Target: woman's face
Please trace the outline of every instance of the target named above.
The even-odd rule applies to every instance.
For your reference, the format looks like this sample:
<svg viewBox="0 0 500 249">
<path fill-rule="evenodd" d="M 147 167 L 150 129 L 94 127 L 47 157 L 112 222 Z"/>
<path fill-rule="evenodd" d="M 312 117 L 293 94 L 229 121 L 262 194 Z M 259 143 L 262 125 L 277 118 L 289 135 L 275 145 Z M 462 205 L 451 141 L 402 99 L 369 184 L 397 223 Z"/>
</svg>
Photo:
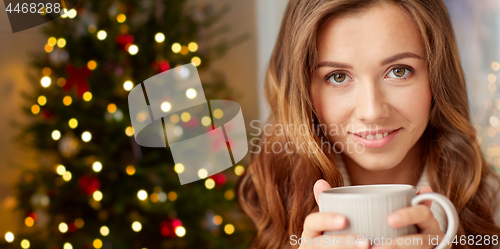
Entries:
<svg viewBox="0 0 500 249">
<path fill-rule="evenodd" d="M 414 146 L 423 133 L 428 123 L 432 96 L 430 88 L 425 58 L 425 48 L 419 32 L 413 24 L 413 20 L 398 6 L 391 4 L 379 4 L 359 13 L 342 16 L 330 20 L 319 32 L 318 43 L 319 62 L 311 80 L 311 93 L 314 105 L 321 121 L 326 127 L 330 142 L 335 145 L 336 151 L 342 150 L 344 154 L 365 169 L 374 170 L 390 169 L 399 164 Z"/>
</svg>

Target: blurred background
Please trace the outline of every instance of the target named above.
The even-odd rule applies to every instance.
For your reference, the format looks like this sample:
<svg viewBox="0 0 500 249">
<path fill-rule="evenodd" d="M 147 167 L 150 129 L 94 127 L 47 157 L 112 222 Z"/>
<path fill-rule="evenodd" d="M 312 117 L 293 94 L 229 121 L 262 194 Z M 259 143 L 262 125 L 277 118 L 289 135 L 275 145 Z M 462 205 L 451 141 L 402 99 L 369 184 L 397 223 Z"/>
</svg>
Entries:
<svg viewBox="0 0 500 249">
<path fill-rule="evenodd" d="M 235 200 L 235 182 L 248 165 L 248 156 L 234 167 L 201 181 L 183 186 L 179 185 L 176 173 L 181 169 L 174 166 L 168 150 L 141 148 L 133 139 L 126 97 L 131 88 L 149 77 L 178 65 L 192 63 L 198 66 L 207 99 L 233 99 L 241 105 L 248 133 L 253 131 L 249 124 L 253 120 L 265 121 L 269 112 L 263 96 L 264 75 L 287 2 L 283 0 L 155 0 L 135 1 L 117 0 L 113 1 L 81 1 L 74 12 L 63 18 L 20 32 L 12 33 L 6 11 L 0 11 L 0 126 L 2 133 L 0 137 L 0 223 L 1 247 L 13 248 L 245 248 L 254 231 L 250 221 L 242 214 Z M 453 23 L 467 80 L 472 118 L 479 135 L 481 146 L 488 160 L 496 169 L 500 169 L 500 102 L 497 79 L 500 68 L 500 2 L 493 0 L 445 0 Z"/>
</svg>

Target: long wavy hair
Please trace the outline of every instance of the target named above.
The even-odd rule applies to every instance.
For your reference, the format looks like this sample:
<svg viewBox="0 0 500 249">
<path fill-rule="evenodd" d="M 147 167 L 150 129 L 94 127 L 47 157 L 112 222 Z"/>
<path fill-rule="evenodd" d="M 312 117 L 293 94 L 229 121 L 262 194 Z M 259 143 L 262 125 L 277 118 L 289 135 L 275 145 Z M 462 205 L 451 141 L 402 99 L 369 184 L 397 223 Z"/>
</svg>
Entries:
<svg viewBox="0 0 500 249">
<path fill-rule="evenodd" d="M 337 16 L 361 11 L 380 2 L 391 2 L 398 5 L 411 16 L 419 30 L 425 45 L 430 85 L 433 97 L 428 126 L 421 138 L 428 179 L 433 191 L 447 196 L 455 206 L 459 216 L 458 235 L 500 235 L 500 227 L 495 225 L 492 212 L 495 193 L 486 180 L 491 179 L 498 184 L 500 179 L 487 163 L 481 152 L 476 139 L 476 132 L 470 121 L 466 86 L 450 18 L 442 0 L 290 0 L 286 10 L 268 68 L 265 86 L 271 114 L 267 122 L 273 128 L 260 135 L 260 142 L 254 149 L 260 148 L 261 153 L 252 153 L 251 164 L 238 182 L 237 196 L 242 209 L 254 222 L 258 231 L 249 248 L 280 248 L 299 247 L 290 245 L 290 235 L 301 235 L 304 221 L 307 215 L 318 210 L 312 191 L 315 181 L 323 178 L 333 187 L 343 186 L 343 179 L 336 167 L 333 155 L 323 150 L 322 141 L 314 129 L 307 129 L 307 135 L 296 136 L 277 130 L 287 127 L 313 126 L 311 121 L 315 115 L 310 94 L 310 80 L 318 61 L 316 44 L 318 32 L 327 21 Z M 288 149 L 278 153 L 264 153 L 262 147 L 274 143 L 286 144 Z M 491 246 L 456 245 L 456 248 L 491 248 Z"/>
</svg>

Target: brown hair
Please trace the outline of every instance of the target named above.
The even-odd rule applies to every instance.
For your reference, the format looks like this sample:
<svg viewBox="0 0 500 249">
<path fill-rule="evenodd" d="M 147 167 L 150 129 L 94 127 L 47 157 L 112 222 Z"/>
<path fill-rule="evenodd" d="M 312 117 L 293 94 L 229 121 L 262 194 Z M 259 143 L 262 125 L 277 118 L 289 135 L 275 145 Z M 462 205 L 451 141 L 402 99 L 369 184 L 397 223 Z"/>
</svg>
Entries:
<svg viewBox="0 0 500 249">
<path fill-rule="evenodd" d="M 458 235 L 500 235 L 500 227 L 495 226 L 492 213 L 494 193 L 485 181 L 490 178 L 498 182 L 499 178 L 487 164 L 476 141 L 476 132 L 470 121 L 466 87 L 452 26 L 443 0 L 290 0 L 283 19 L 266 77 L 266 96 L 271 108 L 271 115 L 267 122 L 275 129 L 291 125 L 311 124 L 314 110 L 310 96 L 310 79 L 317 63 L 316 39 L 319 29 L 330 19 L 337 16 L 360 11 L 380 2 L 392 2 L 404 9 L 413 19 L 420 32 L 425 45 L 430 85 L 433 97 L 429 124 L 422 138 L 429 182 L 433 191 L 447 196 L 455 206 L 460 218 Z M 307 215 L 318 210 L 312 191 L 315 181 L 322 178 L 334 187 L 343 186 L 342 176 L 336 168 L 333 156 L 320 149 L 321 141 L 311 128 L 306 136 L 292 136 L 286 133 L 282 134 L 269 129 L 260 136 L 260 145 L 276 142 L 289 145 L 297 153 L 253 153 L 250 165 L 238 183 L 238 199 L 242 208 L 255 224 L 258 232 L 250 248 L 277 248 L 290 247 L 290 235 L 301 235 L 304 221 Z M 456 248 L 491 248 L 491 246 L 456 245 Z M 302 148 L 303 143 L 316 153 L 310 153 Z"/>
</svg>

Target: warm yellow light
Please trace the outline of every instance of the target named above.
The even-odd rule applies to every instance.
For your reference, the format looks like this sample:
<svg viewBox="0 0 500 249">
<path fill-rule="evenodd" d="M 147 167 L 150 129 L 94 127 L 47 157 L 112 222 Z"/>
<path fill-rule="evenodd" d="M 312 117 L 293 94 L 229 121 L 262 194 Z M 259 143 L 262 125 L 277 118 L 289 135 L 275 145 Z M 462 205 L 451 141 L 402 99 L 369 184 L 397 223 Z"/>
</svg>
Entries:
<svg viewBox="0 0 500 249">
<path fill-rule="evenodd" d="M 60 131 L 56 130 L 54 130 L 51 134 L 52 139 L 57 141 L 58 140 L 60 139 L 61 135 Z"/>
<path fill-rule="evenodd" d="M 78 126 L 78 122 L 77 119 L 73 118 L 71 119 L 70 119 L 68 123 L 70 128 L 74 129 Z"/>
<path fill-rule="evenodd" d="M 90 33 L 94 33 L 96 30 L 97 29 L 95 25 L 92 24 L 88 26 L 88 32 Z"/>
<path fill-rule="evenodd" d="M 213 220 L 212 220 L 215 225 L 219 225 L 221 224 L 223 220 L 221 216 L 217 215 L 216 214 L 213 218 Z"/>
<path fill-rule="evenodd" d="M 65 223 L 63 222 L 59 224 L 59 231 L 62 233 L 66 233 L 68 230 L 68 225 Z"/>
<path fill-rule="evenodd" d="M 138 191 L 137 195 L 140 200 L 143 201 L 147 199 L 148 195 L 148 194 L 145 190 L 141 190 L 139 191 Z"/>
<path fill-rule="evenodd" d="M 101 201 L 103 197 L 103 195 L 101 191 L 98 190 L 93 193 L 93 197 L 95 201 Z"/>
<path fill-rule="evenodd" d="M 106 31 L 102 30 L 100 30 L 99 32 L 98 30 L 97 37 L 99 40 L 104 40 L 107 36 L 107 35 Z"/>
<path fill-rule="evenodd" d="M 183 226 L 179 226 L 175 228 L 175 232 L 178 237 L 182 237 L 185 236 L 186 232 L 185 228 Z"/>
<path fill-rule="evenodd" d="M 7 232 L 5 235 L 5 240 L 10 243 L 10 242 L 14 241 L 14 234 L 11 232 Z"/>
<path fill-rule="evenodd" d="M 123 87 L 126 91 L 128 91 L 132 90 L 134 85 L 133 84 L 132 82 L 128 80 L 129 81 L 124 82 Z"/>
<path fill-rule="evenodd" d="M 63 87 L 66 83 L 66 80 L 63 78 L 58 78 L 57 83 L 57 84 L 59 87 Z"/>
<path fill-rule="evenodd" d="M 74 225 L 78 228 L 82 228 L 84 226 L 84 222 L 81 218 L 77 218 L 74 223 L 76 224 Z"/>
<path fill-rule="evenodd" d="M 71 172 L 67 171 L 65 171 L 65 172 L 62 176 L 63 180 L 68 181 L 70 181 L 72 177 L 72 176 Z"/>
<path fill-rule="evenodd" d="M 181 50 L 181 45 L 178 43 L 174 43 L 172 46 L 172 51 L 175 53 L 179 53 Z"/>
<path fill-rule="evenodd" d="M 125 22 L 126 18 L 127 17 L 123 14 L 119 14 L 117 17 L 117 21 L 120 23 L 121 23 Z"/>
<path fill-rule="evenodd" d="M 206 169 L 202 168 L 203 169 L 199 169 L 198 174 L 198 176 L 201 178 L 199 179 L 203 179 L 207 177 L 208 175 L 208 173 Z"/>
<path fill-rule="evenodd" d="M 100 228 L 100 232 L 102 236 L 106 236 L 109 235 L 109 228 L 107 226 L 103 226 Z"/>
<path fill-rule="evenodd" d="M 170 117 L 170 121 L 174 124 L 178 123 L 179 121 L 179 116 L 176 114 L 175 114 Z"/>
<path fill-rule="evenodd" d="M 103 244 L 101 240 L 99 239 L 95 239 L 93 242 L 93 244 L 94 248 L 98 249 L 102 248 Z"/>
<path fill-rule="evenodd" d="M 21 242 L 21 247 L 24 249 L 28 249 L 30 247 L 30 243 L 27 239 L 23 239 Z"/>
<path fill-rule="evenodd" d="M 88 102 L 89 101 L 92 99 L 92 95 L 91 93 L 87 91 L 87 93 L 86 91 L 83 95 L 83 99 Z"/>
<path fill-rule="evenodd" d="M 40 106 L 44 106 L 47 102 L 47 98 L 44 96 L 42 95 L 38 97 L 37 101 Z"/>
<path fill-rule="evenodd" d="M 32 227 L 34 223 L 34 219 L 31 217 L 27 217 L 25 220 L 25 225 L 29 227 Z"/>
<path fill-rule="evenodd" d="M 203 118 L 202 116 L 201 122 L 204 127 L 205 125 L 205 127 L 210 125 L 211 124 L 211 120 L 210 117 L 206 116 L 204 116 Z"/>
<path fill-rule="evenodd" d="M 70 19 L 72 19 L 76 17 L 77 13 L 78 12 L 74 9 L 71 9 L 67 14 Z"/>
<path fill-rule="evenodd" d="M 201 65 L 201 59 L 198 57 L 196 56 L 192 58 L 191 61 L 192 64 L 197 67 Z"/>
<path fill-rule="evenodd" d="M 142 226 L 140 222 L 136 221 L 132 223 L 132 228 L 135 232 L 139 232 L 142 228 Z"/>
<path fill-rule="evenodd" d="M 187 122 L 191 119 L 191 115 L 187 112 L 185 112 L 181 114 L 181 119 L 183 122 Z"/>
<path fill-rule="evenodd" d="M 125 130 L 126 135 L 130 137 L 134 135 L 134 131 L 132 127 L 130 126 L 128 126 Z"/>
<path fill-rule="evenodd" d="M 38 114 L 40 111 L 40 106 L 39 106 L 35 104 L 35 106 L 34 104 L 31 108 L 32 113 L 34 114 Z"/>
<path fill-rule="evenodd" d="M 179 174 L 183 172 L 184 172 L 185 169 L 183 164 L 179 163 L 175 164 L 174 168 L 175 172 Z"/>
<path fill-rule="evenodd" d="M 243 166 L 239 165 L 237 165 L 234 170 L 235 174 L 238 176 L 240 176 L 244 173 L 245 169 Z"/>
<path fill-rule="evenodd" d="M 91 140 L 92 136 L 90 132 L 86 131 L 84 132 L 83 132 L 81 137 L 84 142 L 89 142 Z"/>
<path fill-rule="evenodd" d="M 156 34 L 155 37 L 156 42 L 161 43 L 165 40 L 165 35 L 162 33 L 160 32 Z"/>
<path fill-rule="evenodd" d="M 496 71 L 500 70 L 500 63 L 495 61 L 494 60 L 491 64 L 492 69 L 495 71 Z"/>
<path fill-rule="evenodd" d="M 48 76 L 50 75 L 52 71 L 49 67 L 45 67 L 44 69 L 43 67 L 42 73 L 44 76 Z"/>
<path fill-rule="evenodd" d="M 173 191 L 172 191 L 168 193 L 168 199 L 172 201 L 175 201 L 177 198 L 177 194 Z"/>
<path fill-rule="evenodd" d="M 197 93 L 195 89 L 191 88 L 190 88 L 186 90 L 186 97 L 190 99 L 194 99 L 196 97 Z"/>
<path fill-rule="evenodd" d="M 107 106 L 107 110 L 109 113 L 113 113 L 116 112 L 117 108 L 115 104 L 112 103 Z"/>
<path fill-rule="evenodd" d="M 134 175 L 136 170 L 135 171 L 135 167 L 131 165 L 129 165 L 128 167 L 127 165 L 126 172 L 128 175 Z"/>
<path fill-rule="evenodd" d="M 45 77 L 42 77 L 41 81 L 41 85 L 45 88 L 49 87 L 51 83 L 51 78 L 47 76 L 43 76 Z"/>
<path fill-rule="evenodd" d="M 63 247 L 63 249 L 73 249 L 73 247 L 70 243 L 66 242 Z"/>
<path fill-rule="evenodd" d="M 63 48 L 66 44 L 66 40 L 63 38 L 59 38 L 57 41 L 57 46 L 61 48 Z"/>
<path fill-rule="evenodd" d="M 215 181 L 213 179 L 209 178 L 205 181 L 205 187 L 208 189 L 213 189 L 215 186 Z"/>
<path fill-rule="evenodd" d="M 97 161 L 95 161 L 92 166 L 92 167 L 95 172 L 99 172 L 102 170 L 102 166 L 103 167 L 101 162 Z"/>
<path fill-rule="evenodd" d="M 87 67 L 91 70 L 94 70 L 97 66 L 97 65 L 96 61 L 92 60 L 91 60 L 87 63 Z"/>
<path fill-rule="evenodd" d="M 216 109 L 213 114 L 215 118 L 219 119 L 222 118 L 223 114 L 223 111 L 220 109 Z"/>
<path fill-rule="evenodd" d="M 224 197 L 228 200 L 232 200 L 234 197 L 234 192 L 232 190 L 228 190 L 224 193 Z"/>
<path fill-rule="evenodd" d="M 159 197 L 157 193 L 152 193 L 150 197 L 151 201 L 155 203 L 159 201 Z"/>
<path fill-rule="evenodd" d="M 224 228 L 225 233 L 229 235 L 234 233 L 235 229 L 233 225 L 231 224 L 226 224 Z"/>
<path fill-rule="evenodd" d="M 138 50 L 138 46 L 133 44 L 134 45 L 130 45 L 128 49 L 128 52 L 132 55 L 133 55 L 137 54 L 139 49 Z"/>
<path fill-rule="evenodd" d="M 198 49 L 198 44 L 194 42 L 192 42 L 188 44 L 188 48 L 190 52 L 196 52 Z"/>
<path fill-rule="evenodd" d="M 44 47 L 44 50 L 48 53 L 52 52 L 53 50 L 53 46 L 52 46 L 48 44 L 47 43 Z"/>
<path fill-rule="evenodd" d="M 54 37 L 50 37 L 49 39 L 48 37 L 48 41 L 47 44 L 51 46 L 55 46 L 57 42 L 57 39 Z"/>
<path fill-rule="evenodd" d="M 69 96 L 65 96 L 63 99 L 63 103 L 66 107 L 67 106 L 71 105 L 72 101 L 72 98 Z"/>
<path fill-rule="evenodd" d="M 171 105 L 169 102 L 165 101 L 163 102 L 162 102 L 161 106 L 161 110 L 166 113 L 166 112 L 170 111 L 172 106 Z"/>
<path fill-rule="evenodd" d="M 56 171 L 59 175 L 63 176 L 66 171 L 66 169 L 64 165 L 58 165 L 56 169 Z"/>
<path fill-rule="evenodd" d="M 187 47 L 188 46 L 182 46 L 180 52 L 182 55 L 186 55 L 189 51 Z"/>
</svg>

